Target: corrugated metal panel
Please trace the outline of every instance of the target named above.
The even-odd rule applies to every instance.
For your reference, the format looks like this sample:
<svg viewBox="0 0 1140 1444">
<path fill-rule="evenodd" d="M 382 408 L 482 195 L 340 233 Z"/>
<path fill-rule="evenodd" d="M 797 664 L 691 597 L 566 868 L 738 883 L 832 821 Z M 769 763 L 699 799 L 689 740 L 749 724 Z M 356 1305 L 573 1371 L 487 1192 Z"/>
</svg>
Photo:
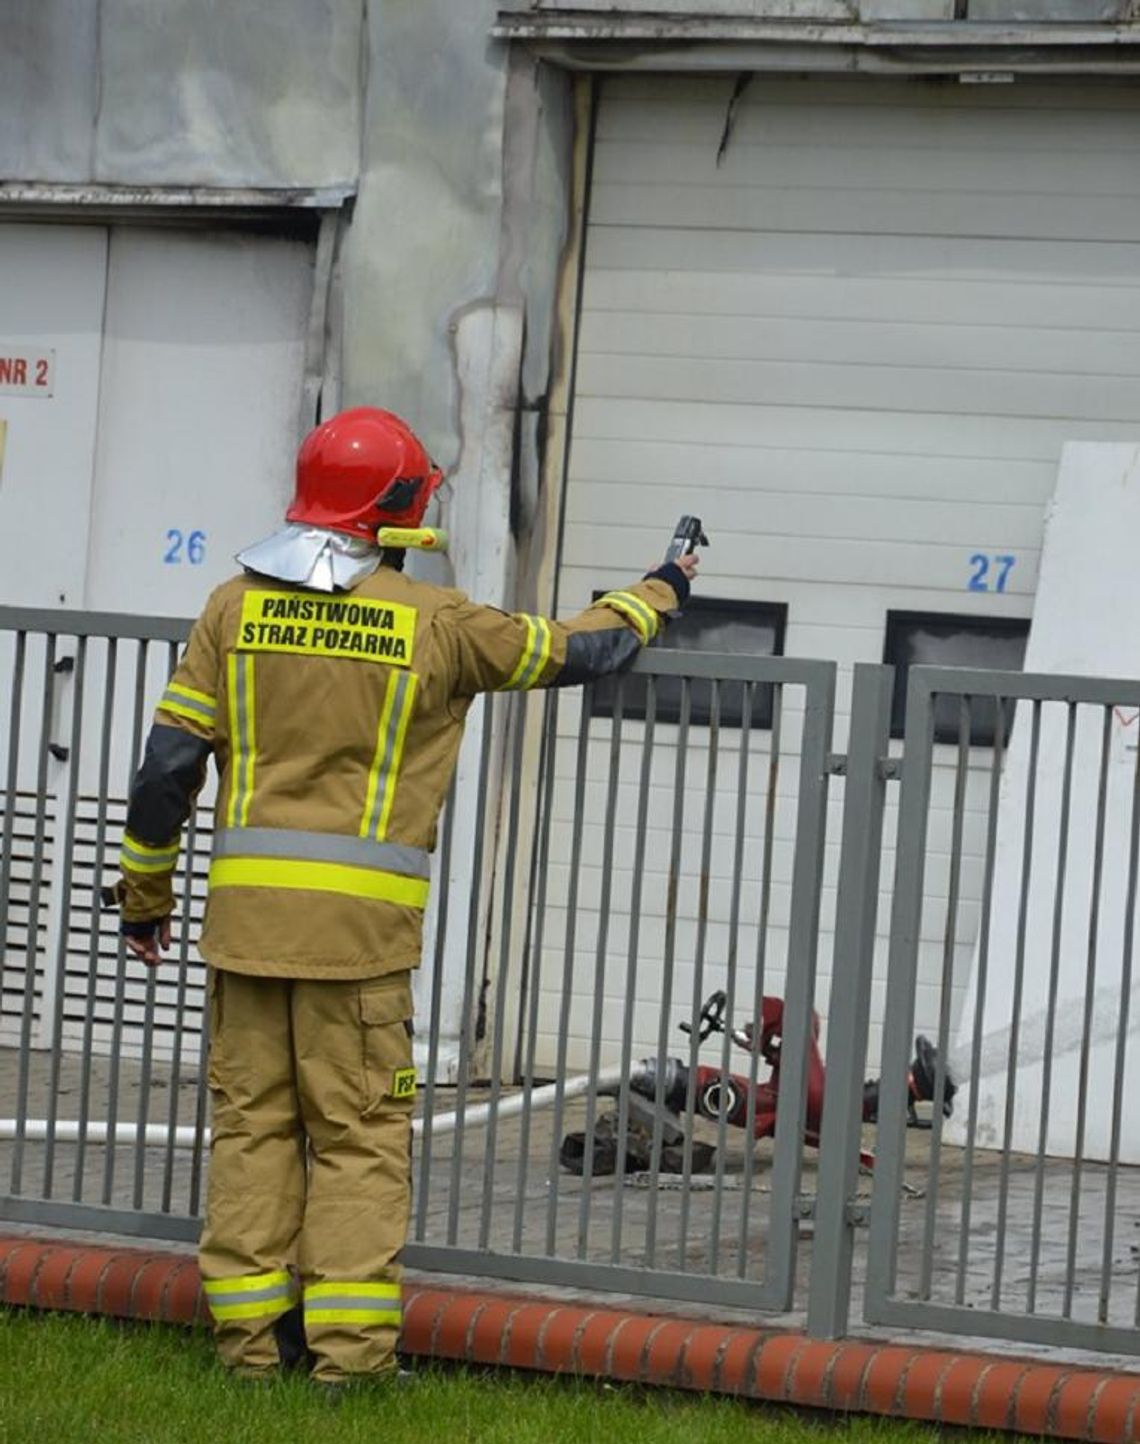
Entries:
<svg viewBox="0 0 1140 1444">
<path fill-rule="evenodd" d="M 1133 88 L 1037 85 L 857 84 L 756 80 L 744 95 L 720 166 L 717 162 L 733 82 L 655 77 L 605 82 L 598 123 L 561 589 L 567 610 L 659 554 L 676 513 L 699 511 L 713 540 L 699 585 L 703 594 L 788 603 L 788 654 L 880 661 L 886 611 L 909 609 L 1024 617 L 1031 611 L 1043 517 L 1064 439 L 1135 440 L 1140 433 L 1140 174 L 1140 95 Z M 989 753 L 978 751 L 969 787 L 964 891 L 955 978 L 965 987 L 981 877 L 979 817 Z M 942 962 L 941 920 L 932 908 L 921 950 L 918 1027 L 931 1029 Z M 667 859 L 673 760 L 667 728 L 650 815 L 650 858 Z M 928 888 L 937 899 L 947 887 L 951 797 L 935 786 Z M 1004 593 L 970 590 L 971 556 L 981 552 L 1015 556 Z M 791 867 L 787 833 L 778 831 L 773 918 L 779 929 Z M 728 899 L 711 897 L 710 960 L 724 947 Z M 681 897 L 694 895 L 696 853 L 687 814 Z M 567 857 L 556 827 L 551 902 L 564 895 Z M 581 977 L 588 978 L 593 925 L 583 918 L 577 931 Z M 834 904 L 835 854 L 828 846 L 824 926 Z M 651 925 L 641 934 L 646 969 L 661 952 Z M 770 954 L 769 992 L 781 981 L 779 943 Z M 796 713 L 790 706 L 783 744 L 795 751 Z M 631 798 L 620 799 L 622 836 L 632 825 Z M 569 779 L 555 800 L 560 817 L 569 805 Z M 649 894 L 667 885 L 659 864 Z M 582 878 L 587 909 L 596 880 Z M 826 985 L 829 939 L 819 958 Z"/>
</svg>

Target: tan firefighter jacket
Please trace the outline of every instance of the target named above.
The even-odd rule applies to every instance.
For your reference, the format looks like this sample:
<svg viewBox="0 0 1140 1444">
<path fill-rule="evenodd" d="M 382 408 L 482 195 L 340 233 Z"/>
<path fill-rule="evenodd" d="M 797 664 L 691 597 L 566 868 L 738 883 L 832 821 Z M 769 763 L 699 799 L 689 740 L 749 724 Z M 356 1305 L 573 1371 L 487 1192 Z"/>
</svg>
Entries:
<svg viewBox="0 0 1140 1444">
<path fill-rule="evenodd" d="M 210 597 L 158 708 L 129 804 L 119 892 L 125 926 L 169 915 L 182 828 L 212 753 L 220 776 L 201 952 L 217 968 L 282 977 L 350 979 L 405 969 L 418 964 L 437 819 L 454 771 L 466 713 L 478 692 L 578 684 L 624 667 L 657 632 L 688 586 L 675 565 L 602 599 L 567 623 L 477 606 L 458 592 L 409 579 L 384 565 L 351 591 L 327 595 L 247 573 L 222 584 Z"/>
</svg>

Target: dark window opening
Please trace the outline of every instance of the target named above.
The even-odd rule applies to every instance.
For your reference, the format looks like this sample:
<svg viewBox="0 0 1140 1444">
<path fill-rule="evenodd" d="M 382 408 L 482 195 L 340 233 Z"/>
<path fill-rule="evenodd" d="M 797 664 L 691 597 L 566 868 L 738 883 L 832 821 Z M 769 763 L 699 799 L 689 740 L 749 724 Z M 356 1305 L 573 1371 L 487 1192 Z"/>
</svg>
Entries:
<svg viewBox="0 0 1140 1444">
<path fill-rule="evenodd" d="M 891 737 L 904 736 L 908 669 L 912 665 L 951 666 L 1019 671 L 1023 666 L 1030 623 L 1028 619 L 989 618 L 970 615 L 888 611 L 883 660 L 896 668 L 892 704 Z M 961 714 L 960 696 L 945 694 L 934 698 L 934 741 L 958 745 Z M 995 699 L 973 698 L 970 702 L 970 746 L 993 747 L 996 728 Z M 1003 739 L 1008 743 L 1015 703 L 1003 701 Z"/>
<path fill-rule="evenodd" d="M 756 602 L 693 597 L 680 617 L 670 622 L 654 646 L 674 651 L 758 656 L 783 656 L 788 606 L 781 603 Z M 674 677 L 656 678 L 656 722 L 678 724 L 681 711 L 682 679 Z M 719 723 L 726 727 L 742 726 L 746 687 L 742 682 L 721 682 L 719 688 Z M 622 683 L 622 717 L 641 721 L 646 715 L 648 680 L 645 676 L 625 676 Z M 706 727 L 711 721 L 713 685 L 708 678 L 690 681 L 690 724 Z M 752 687 L 751 726 L 755 729 L 771 729 L 773 713 L 773 685 L 759 684 Z M 592 716 L 612 717 L 618 681 L 607 677 L 594 685 Z"/>
</svg>

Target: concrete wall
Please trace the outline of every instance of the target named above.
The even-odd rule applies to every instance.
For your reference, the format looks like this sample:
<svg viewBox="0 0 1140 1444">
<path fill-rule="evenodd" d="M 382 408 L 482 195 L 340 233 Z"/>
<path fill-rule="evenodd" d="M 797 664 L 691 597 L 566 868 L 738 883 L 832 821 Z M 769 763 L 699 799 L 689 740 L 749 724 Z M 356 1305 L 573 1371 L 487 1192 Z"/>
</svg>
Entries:
<svg viewBox="0 0 1140 1444">
<path fill-rule="evenodd" d="M 380 402 L 408 415 L 444 466 L 457 468 L 453 523 L 477 523 L 483 534 L 477 553 L 496 552 L 491 574 L 457 557 L 464 582 L 476 588 L 497 575 L 496 598 L 509 583 L 509 525 L 515 393 L 523 367 L 531 395 L 546 391 L 553 301 L 565 224 L 571 129 L 567 82 L 487 39 L 497 8 L 488 0 L 457 6 L 447 0 L 280 0 L 256 10 L 210 0 L 9 0 L 0 59 L 0 173 L 7 181 L 290 189 L 356 186 L 357 198 L 337 272 L 344 290 L 333 313 L 345 317 L 341 403 Z"/>
</svg>

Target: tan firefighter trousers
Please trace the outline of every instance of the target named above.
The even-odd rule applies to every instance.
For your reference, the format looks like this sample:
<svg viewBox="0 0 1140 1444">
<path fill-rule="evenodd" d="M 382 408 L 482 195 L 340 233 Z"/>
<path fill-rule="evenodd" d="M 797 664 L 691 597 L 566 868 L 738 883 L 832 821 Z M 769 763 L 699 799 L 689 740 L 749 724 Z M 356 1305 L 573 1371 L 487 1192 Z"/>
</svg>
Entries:
<svg viewBox="0 0 1140 1444">
<path fill-rule="evenodd" d="M 393 1370 L 400 1319 L 400 1269 L 395 1260 L 405 1240 L 410 1204 L 410 1142 L 415 1083 L 412 1061 L 410 973 L 402 972 L 362 981 L 317 981 L 258 977 L 210 970 L 212 1137 L 206 1220 L 200 1246 L 200 1264 L 222 1362 L 245 1373 L 268 1372 L 284 1360 L 279 1344 L 285 1315 L 295 1324 L 299 1307 L 316 1379 L 332 1382 Z"/>
</svg>

